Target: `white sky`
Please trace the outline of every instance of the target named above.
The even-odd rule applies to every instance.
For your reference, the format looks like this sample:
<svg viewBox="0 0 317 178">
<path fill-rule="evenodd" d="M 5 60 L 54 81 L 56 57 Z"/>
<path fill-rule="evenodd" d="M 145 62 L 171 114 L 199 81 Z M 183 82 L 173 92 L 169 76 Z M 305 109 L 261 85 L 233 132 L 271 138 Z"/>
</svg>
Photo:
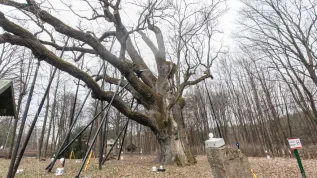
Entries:
<svg viewBox="0 0 317 178">
<path fill-rule="evenodd" d="M 225 46 L 228 46 L 231 52 L 235 46 L 236 45 L 234 40 L 232 38 L 232 33 L 235 32 L 236 26 L 237 26 L 236 22 L 238 18 L 238 12 L 242 6 L 239 0 L 228 0 L 228 7 L 229 9 L 227 13 L 221 18 L 220 23 L 220 29 L 221 27 L 224 33 L 224 37 L 223 41 Z"/>
</svg>

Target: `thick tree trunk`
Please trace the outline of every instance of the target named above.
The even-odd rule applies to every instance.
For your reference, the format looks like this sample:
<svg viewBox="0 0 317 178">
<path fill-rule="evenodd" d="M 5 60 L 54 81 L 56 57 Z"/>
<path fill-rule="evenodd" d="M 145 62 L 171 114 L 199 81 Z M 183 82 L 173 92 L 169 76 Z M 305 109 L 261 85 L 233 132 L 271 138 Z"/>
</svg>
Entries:
<svg viewBox="0 0 317 178">
<path fill-rule="evenodd" d="M 182 98 L 178 98 L 180 93 L 176 91 L 173 79 L 176 71 L 176 65 L 170 62 L 164 61 L 166 62 L 162 63 L 159 69 L 159 76 L 156 85 L 157 92 L 164 96 L 162 102 L 158 103 L 158 108 L 152 112 L 153 116 L 156 120 L 158 129 L 159 130 L 156 134 L 157 139 L 160 147 L 158 153 L 157 161 L 164 164 L 171 164 L 175 163 L 179 166 L 183 166 L 188 165 L 195 164 L 195 159 L 191 153 L 189 146 L 188 146 L 186 130 L 184 128 L 184 124 L 181 119 L 181 109 L 184 107 L 185 103 Z"/>
<path fill-rule="evenodd" d="M 166 119 L 159 118 L 164 122 L 159 123 L 160 131 L 156 135 L 157 140 L 159 144 L 158 156 L 156 161 L 165 164 L 172 164 L 176 163 L 179 166 L 192 165 L 196 163 L 195 159 L 191 152 L 188 142 L 188 139 L 186 130 L 181 122 L 180 116 L 181 108 L 177 103 L 169 112 L 166 112 L 170 114 L 160 114 L 167 117 Z"/>
<path fill-rule="evenodd" d="M 176 163 L 179 166 L 192 165 L 196 163 L 196 161 L 193 155 L 192 155 L 189 147 L 185 140 L 187 139 L 185 138 L 181 138 L 180 139 L 179 134 L 169 134 L 165 132 L 160 132 L 162 133 L 157 134 L 157 139 L 159 144 L 159 148 L 158 152 L 157 159 L 156 161 L 160 163 L 167 164 L 167 165 Z"/>
</svg>

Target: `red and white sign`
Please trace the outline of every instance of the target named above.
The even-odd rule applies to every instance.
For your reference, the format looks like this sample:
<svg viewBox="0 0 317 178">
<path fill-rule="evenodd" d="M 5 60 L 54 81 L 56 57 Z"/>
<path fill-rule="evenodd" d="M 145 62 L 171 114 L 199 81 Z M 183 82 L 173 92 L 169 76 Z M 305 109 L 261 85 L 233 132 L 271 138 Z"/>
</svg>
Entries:
<svg viewBox="0 0 317 178">
<path fill-rule="evenodd" d="M 291 150 L 295 149 L 302 148 L 302 145 L 299 138 L 288 138 L 288 140 L 290 147 Z"/>
</svg>

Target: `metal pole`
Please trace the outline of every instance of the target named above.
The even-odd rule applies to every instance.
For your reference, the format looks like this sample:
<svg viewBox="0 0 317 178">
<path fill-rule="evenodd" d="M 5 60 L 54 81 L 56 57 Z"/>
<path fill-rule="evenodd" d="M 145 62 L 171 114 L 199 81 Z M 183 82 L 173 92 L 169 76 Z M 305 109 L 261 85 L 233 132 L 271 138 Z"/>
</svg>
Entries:
<svg viewBox="0 0 317 178">
<path fill-rule="evenodd" d="M 128 120 L 123 128 L 119 134 L 119 135 L 110 149 L 108 153 L 104 159 L 102 163 L 103 165 L 109 156 L 113 148 L 116 144 L 121 135 L 125 129 L 128 125 L 129 121 L 129 118 Z"/>
<path fill-rule="evenodd" d="M 43 106 L 46 99 L 46 97 L 49 91 L 53 80 L 57 70 L 57 68 L 55 68 L 53 73 L 51 77 L 48 85 L 43 96 L 39 106 L 36 114 L 32 122 L 26 137 L 19 154 L 17 158 L 16 162 L 14 166 L 14 170 L 16 173 L 16 169 L 17 170 L 24 153 L 27 146 L 29 140 L 33 131 Z"/>
<path fill-rule="evenodd" d="M 125 128 L 122 140 L 120 147 L 120 150 L 118 156 L 118 160 L 120 160 L 120 158 L 123 146 L 125 138 L 128 128 L 128 123 L 130 122 L 127 122 L 127 126 Z"/>
<path fill-rule="evenodd" d="M 294 149 L 294 154 L 297 160 L 300 170 L 301 174 L 302 174 L 302 178 L 306 178 L 306 174 L 305 173 L 304 168 L 301 161 L 300 156 L 297 149 Z"/>
<path fill-rule="evenodd" d="M 96 120 L 103 110 L 104 110 L 109 106 L 107 105 L 97 114 L 96 114 L 94 118 L 79 132 L 65 147 L 61 149 L 61 151 L 54 157 L 58 157 L 65 152 L 68 147 L 69 149 L 69 147 L 83 132 Z M 52 164 L 50 163 L 47 168 L 48 170 L 48 167 Z"/>
<path fill-rule="evenodd" d="M 59 154 L 62 147 L 66 144 L 67 140 L 67 139 L 71 133 L 71 131 L 75 125 L 78 118 L 83 108 L 85 103 L 87 100 L 87 99 L 91 92 L 91 91 L 90 89 L 86 96 L 83 103 L 82 104 L 80 109 L 76 117 L 76 118 L 69 128 L 64 140 L 63 141 L 60 148 L 57 153 L 56 155 L 61 155 Z M 48 169 L 48 172 L 52 172 L 51 171 L 57 159 L 57 156 L 55 156 L 52 161 L 46 169 Z"/>
<path fill-rule="evenodd" d="M 69 128 L 65 138 L 62 143 L 61 146 L 56 155 L 60 155 L 59 153 L 63 146 L 66 144 L 69 137 L 73 128 L 74 127 L 79 116 L 87 100 L 87 99 L 91 92 L 91 89 L 90 89 L 85 98 L 84 101 L 81 106 L 77 114 L 75 119 Z M 51 171 L 57 159 L 57 156 L 55 156 L 52 161 L 46 168 L 48 172 L 52 172 Z M 104 66 L 105 65 L 102 65 L 98 73 L 98 75 L 99 75 L 101 71 Z"/>
<path fill-rule="evenodd" d="M 102 160 L 104 152 L 104 145 L 106 144 L 104 144 L 106 137 L 107 128 L 108 122 L 108 113 L 106 113 L 105 116 L 104 128 L 102 126 L 101 129 L 99 137 L 100 144 L 99 147 L 99 154 L 98 167 L 100 171 L 102 168 Z M 105 82 L 106 72 L 108 64 L 108 62 L 106 67 L 105 62 L 106 61 L 103 61 L 104 65 L 104 73 L 102 82 L 101 89 L 104 90 L 104 86 Z M 105 102 L 101 101 L 101 105 L 103 108 L 104 103 Z M 110 91 L 111 89 L 111 84 L 110 86 Z"/>
<path fill-rule="evenodd" d="M 22 146 L 21 150 L 13 167 L 13 169 L 11 175 L 13 178 L 17 170 L 24 153 L 25 150 L 27 146 L 29 140 L 34 129 L 36 123 L 38 119 L 38 117 L 41 111 L 45 101 L 47 95 L 50 89 L 52 82 L 57 71 L 57 68 L 55 68 L 51 77 L 49 81 L 48 85 L 46 89 L 43 97 L 41 101 L 36 114 L 33 120 L 29 130 L 26 137 L 25 141 Z M 65 51 L 65 48 L 67 45 L 70 37 L 68 37 L 63 47 L 61 54 L 60 53 L 60 58 L 62 57 Z M 39 65 L 38 66 L 39 68 Z M 35 77 L 36 79 L 36 76 Z M 9 177 L 9 174 L 8 175 Z"/>
<path fill-rule="evenodd" d="M 20 143 L 25 125 L 26 120 L 28 113 L 29 108 L 32 98 L 34 89 L 37 76 L 40 64 L 40 61 L 38 61 L 36 69 L 32 83 L 29 93 L 26 105 L 21 121 L 21 123 L 18 135 L 14 149 L 12 155 L 10 164 L 9 169 L 7 176 L 7 178 L 11 178 L 15 176 L 14 166 Z"/>
<path fill-rule="evenodd" d="M 119 153 L 118 156 L 118 161 L 120 159 L 121 153 L 123 146 L 124 142 L 128 127 L 128 124 L 125 129 L 124 133 L 120 147 Z M 132 97 L 131 108 L 132 108 L 134 100 Z"/>
<path fill-rule="evenodd" d="M 7 142 L 9 138 L 9 135 L 11 131 L 12 126 L 10 125 L 12 125 L 12 121 L 14 117 L 11 117 L 9 125 L 9 129 L 8 129 L 5 143 L 4 148 L 5 150 L 6 148 Z"/>
<path fill-rule="evenodd" d="M 86 146 L 88 149 L 89 143 L 89 142 L 91 135 L 93 129 L 94 123 L 92 122 L 88 137 Z M 97 113 L 99 104 L 99 100 L 97 100 L 97 101 L 94 113 L 94 119 Z M 102 107 L 102 111 L 106 108 L 105 106 L 103 109 Z"/>
<path fill-rule="evenodd" d="M 218 132 L 220 138 L 222 138 L 222 136 L 219 125 L 217 121 L 217 120 L 215 112 L 212 101 L 211 102 L 211 97 L 209 93 L 208 89 L 206 85 L 206 84 L 205 80 L 204 83 L 207 93 L 208 97 L 211 107 L 214 119 L 215 119 L 216 124 Z"/>
<path fill-rule="evenodd" d="M 111 99 L 111 101 L 109 103 L 109 107 L 107 109 L 105 116 L 102 120 L 98 128 L 90 146 L 87 151 L 85 156 L 83 160 L 80 168 L 76 176 L 74 177 L 78 178 L 79 178 L 79 177 L 86 162 L 91 150 L 101 129 L 111 107 L 110 107 L 112 103 L 113 102 L 115 97 L 119 92 L 118 93 L 120 85 L 121 84 L 123 80 L 123 76 L 122 75 L 121 80 L 118 86 L 117 87 L 116 91 Z"/>
<path fill-rule="evenodd" d="M 97 114 L 96 114 L 94 118 L 79 132 L 65 147 L 61 149 L 62 150 L 58 153 L 57 153 L 55 157 L 59 157 L 77 138 L 93 123 L 103 111 L 104 110 L 110 105 L 108 104 Z M 119 93 L 121 93 L 128 84 L 126 84 L 120 91 Z M 50 165 L 54 163 L 51 162 L 47 167 L 46 169 L 48 169 Z"/>
</svg>

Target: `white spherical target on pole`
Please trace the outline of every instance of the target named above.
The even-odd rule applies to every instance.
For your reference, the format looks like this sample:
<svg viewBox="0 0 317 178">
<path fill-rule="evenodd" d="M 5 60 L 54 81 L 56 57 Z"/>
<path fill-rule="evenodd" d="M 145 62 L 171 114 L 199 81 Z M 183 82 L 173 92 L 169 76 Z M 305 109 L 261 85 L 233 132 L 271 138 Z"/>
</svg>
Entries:
<svg viewBox="0 0 317 178">
<path fill-rule="evenodd" d="M 213 136 L 213 133 L 209 133 L 209 138 L 213 138 L 214 134 Z"/>
</svg>

